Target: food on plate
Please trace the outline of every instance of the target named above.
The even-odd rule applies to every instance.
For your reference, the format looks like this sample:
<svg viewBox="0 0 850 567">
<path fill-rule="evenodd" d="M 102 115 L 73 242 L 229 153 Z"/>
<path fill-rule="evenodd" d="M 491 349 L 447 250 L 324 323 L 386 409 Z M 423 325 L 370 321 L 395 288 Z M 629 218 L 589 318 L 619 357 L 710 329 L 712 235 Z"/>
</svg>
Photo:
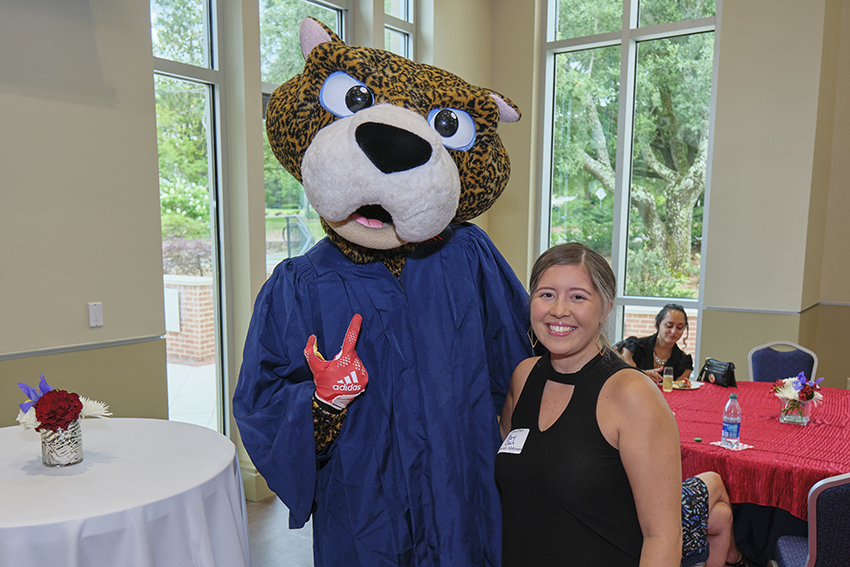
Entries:
<svg viewBox="0 0 850 567">
<path fill-rule="evenodd" d="M 680 380 L 675 380 L 673 383 L 673 387 L 677 389 L 692 389 L 692 384 L 688 378 L 684 378 Z"/>
</svg>

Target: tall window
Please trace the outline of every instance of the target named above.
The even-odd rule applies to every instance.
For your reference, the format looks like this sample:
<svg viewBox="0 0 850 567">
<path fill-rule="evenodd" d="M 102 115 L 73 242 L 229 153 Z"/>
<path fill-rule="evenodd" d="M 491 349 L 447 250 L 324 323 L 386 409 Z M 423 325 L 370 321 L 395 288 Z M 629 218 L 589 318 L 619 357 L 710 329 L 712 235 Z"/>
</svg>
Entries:
<svg viewBox="0 0 850 567">
<path fill-rule="evenodd" d="M 385 25 L 384 30 L 384 49 L 407 58 L 413 58 L 412 48 L 414 28 L 413 21 L 413 0 L 384 0 Z"/>
<path fill-rule="evenodd" d="M 284 169 L 273 154 L 264 128 L 264 168 L 266 215 L 266 271 L 269 276 L 280 260 L 304 253 L 324 235 L 318 215 L 307 200 L 302 185 Z M 321 4 L 300 0 L 259 0 L 260 13 L 261 59 L 261 72 L 263 84 L 264 110 L 271 94 L 278 86 L 303 70 L 304 61 L 299 42 L 299 24 L 304 17 L 311 16 L 322 22 L 343 39 L 343 6 L 325 2 Z"/>
<path fill-rule="evenodd" d="M 221 332 L 218 241 L 219 225 L 215 212 L 220 177 L 217 98 L 221 95 L 216 63 L 212 9 L 207 0 L 151 0 L 151 27 L 154 58 L 163 260 L 163 279 L 166 310 L 166 330 L 169 419 L 197 424 L 220 431 L 224 430 L 222 406 L 223 390 L 220 345 Z"/>
<path fill-rule="evenodd" d="M 570 241 L 581 241 L 611 260 L 619 283 L 616 335 L 646 335 L 655 330 L 644 325 L 671 298 L 687 307 L 692 334 L 686 349 L 692 353 L 698 313 L 702 225 L 709 142 L 709 116 L 714 50 L 715 2 L 700 0 L 552 0 L 548 1 L 547 81 L 553 90 L 546 111 L 546 128 L 550 149 L 544 163 L 547 193 L 543 210 L 543 247 Z"/>
</svg>

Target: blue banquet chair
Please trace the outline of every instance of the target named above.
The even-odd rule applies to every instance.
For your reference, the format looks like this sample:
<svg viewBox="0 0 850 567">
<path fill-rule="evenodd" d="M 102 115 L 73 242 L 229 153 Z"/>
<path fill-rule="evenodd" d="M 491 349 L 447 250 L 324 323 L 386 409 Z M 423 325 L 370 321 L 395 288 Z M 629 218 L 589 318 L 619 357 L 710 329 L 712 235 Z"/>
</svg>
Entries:
<svg viewBox="0 0 850 567">
<path fill-rule="evenodd" d="M 850 563 L 850 472 L 825 479 L 815 484 L 808 493 L 808 537 L 784 536 L 779 538 L 776 545 L 776 557 L 775 564 L 779 567 L 847 567 Z"/>
<path fill-rule="evenodd" d="M 757 382 L 774 382 L 779 379 L 795 377 L 802 371 L 807 380 L 813 380 L 817 371 L 818 361 L 817 355 L 809 349 L 788 341 L 774 341 L 753 348 L 748 355 L 748 361 L 750 380 Z M 775 346 L 786 347 L 782 350 L 776 349 Z"/>
</svg>

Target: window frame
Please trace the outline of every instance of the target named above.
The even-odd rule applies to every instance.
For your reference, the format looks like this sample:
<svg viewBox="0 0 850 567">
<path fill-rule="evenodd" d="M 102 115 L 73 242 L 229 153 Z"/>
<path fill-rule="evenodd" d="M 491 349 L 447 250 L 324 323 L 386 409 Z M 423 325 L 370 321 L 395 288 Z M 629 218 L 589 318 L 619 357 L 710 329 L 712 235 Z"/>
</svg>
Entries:
<svg viewBox="0 0 850 567">
<path fill-rule="evenodd" d="M 614 342 L 623 338 L 626 307 L 650 307 L 659 309 L 672 300 L 689 310 L 697 313 L 697 339 L 701 331 L 704 294 L 707 227 L 708 223 L 713 139 L 716 103 L 716 84 L 722 0 L 716 0 L 716 16 L 637 28 L 639 0 L 623 0 L 622 30 L 584 37 L 556 40 L 557 16 L 557 0 L 548 0 L 544 4 L 541 16 L 544 33 L 541 42 L 541 88 L 539 125 L 542 144 L 537 160 L 537 168 L 540 180 L 537 212 L 537 238 L 533 245 L 537 256 L 549 247 L 553 174 L 555 83 L 555 59 L 557 54 L 614 46 L 620 46 L 620 82 L 615 170 L 615 187 L 612 234 L 612 252 L 611 265 L 617 280 L 617 293 L 608 332 L 610 341 Z M 697 299 L 625 296 L 628 228 L 633 147 L 634 113 L 637 54 L 638 44 L 642 42 L 713 31 L 715 38 L 709 113 L 708 148 L 700 266 L 701 272 Z M 699 342 L 697 342 L 695 360 L 699 360 Z"/>
<path fill-rule="evenodd" d="M 216 343 L 215 350 L 216 403 L 217 411 L 217 431 L 230 437 L 231 423 L 229 402 L 228 343 L 227 307 L 224 298 L 228 297 L 226 287 L 226 271 L 228 262 L 226 256 L 226 221 L 221 204 L 227 202 L 228 155 L 228 139 L 226 109 L 225 50 L 219 40 L 224 37 L 224 25 L 218 14 L 223 13 L 222 0 L 204 0 L 204 40 L 207 44 L 206 57 L 207 68 L 153 56 L 153 74 L 201 84 L 209 89 L 208 161 L 208 176 L 210 187 L 210 199 L 211 251 L 214 270 L 213 278 L 214 318 Z"/>
</svg>

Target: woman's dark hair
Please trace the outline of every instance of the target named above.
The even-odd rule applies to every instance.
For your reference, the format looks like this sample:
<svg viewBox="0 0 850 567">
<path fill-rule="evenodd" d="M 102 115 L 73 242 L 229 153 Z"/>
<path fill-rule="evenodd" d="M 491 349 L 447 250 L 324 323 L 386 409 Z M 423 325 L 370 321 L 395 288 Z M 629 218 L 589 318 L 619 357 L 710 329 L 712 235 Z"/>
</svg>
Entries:
<svg viewBox="0 0 850 567">
<path fill-rule="evenodd" d="M 616 279 L 608 262 L 599 254 L 581 243 L 573 242 L 554 246 L 540 255 L 532 268 L 529 285 L 529 303 L 535 294 L 541 278 L 544 272 L 551 267 L 558 265 L 583 265 L 588 273 L 596 291 L 601 296 L 603 307 L 603 319 L 600 324 L 597 342 L 604 348 L 610 347 L 609 340 L 603 330 L 616 296 Z"/>
<path fill-rule="evenodd" d="M 661 322 L 662 322 L 669 311 L 678 311 L 682 313 L 685 319 L 686 336 L 683 340 L 683 344 L 687 347 L 687 339 L 689 336 L 689 327 L 687 315 L 683 306 L 675 303 L 667 303 L 656 316 L 655 321 L 655 327 L 657 332 L 659 331 Z"/>
</svg>

